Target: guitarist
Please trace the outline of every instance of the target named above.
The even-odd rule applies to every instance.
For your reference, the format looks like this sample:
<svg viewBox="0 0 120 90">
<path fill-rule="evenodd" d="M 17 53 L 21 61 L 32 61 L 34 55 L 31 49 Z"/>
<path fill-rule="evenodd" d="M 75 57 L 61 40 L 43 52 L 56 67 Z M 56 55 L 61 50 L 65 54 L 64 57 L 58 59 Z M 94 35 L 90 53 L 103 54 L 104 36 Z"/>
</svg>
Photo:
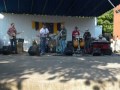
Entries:
<svg viewBox="0 0 120 90">
<path fill-rule="evenodd" d="M 66 43 L 65 43 L 67 35 L 67 31 L 64 25 L 65 24 L 61 24 L 60 33 L 60 40 L 61 52 L 62 56 L 64 54 L 65 46 L 66 48 Z"/>
<path fill-rule="evenodd" d="M 40 35 L 40 47 L 41 51 L 40 55 L 44 55 L 45 54 L 46 44 L 46 39 L 49 35 L 49 31 L 48 28 L 47 28 L 45 23 L 44 22 L 42 28 L 41 28 L 39 33 Z"/>
<path fill-rule="evenodd" d="M 7 32 L 7 33 L 9 36 L 11 46 L 12 52 L 13 53 L 17 54 L 17 46 L 16 35 L 17 33 L 14 23 L 11 23 L 11 25 Z"/>
</svg>

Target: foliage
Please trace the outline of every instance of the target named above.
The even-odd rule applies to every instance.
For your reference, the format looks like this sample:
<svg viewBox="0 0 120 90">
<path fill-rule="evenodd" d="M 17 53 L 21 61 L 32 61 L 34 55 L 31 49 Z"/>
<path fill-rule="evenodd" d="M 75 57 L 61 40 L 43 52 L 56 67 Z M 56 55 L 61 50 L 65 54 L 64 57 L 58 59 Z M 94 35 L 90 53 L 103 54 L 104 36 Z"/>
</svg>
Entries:
<svg viewBox="0 0 120 90">
<path fill-rule="evenodd" d="M 98 22 L 98 25 L 102 25 L 103 33 L 112 33 L 113 31 L 113 10 L 111 10 L 107 12 L 97 18 L 98 20 L 97 24 Z"/>
</svg>

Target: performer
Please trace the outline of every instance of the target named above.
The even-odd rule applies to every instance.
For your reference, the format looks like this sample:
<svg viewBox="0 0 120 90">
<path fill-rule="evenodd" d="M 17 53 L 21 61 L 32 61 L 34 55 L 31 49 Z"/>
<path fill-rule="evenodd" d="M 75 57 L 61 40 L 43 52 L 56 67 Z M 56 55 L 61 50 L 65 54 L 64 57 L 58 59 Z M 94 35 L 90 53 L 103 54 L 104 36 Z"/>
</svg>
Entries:
<svg viewBox="0 0 120 90">
<path fill-rule="evenodd" d="M 9 36 L 11 46 L 12 52 L 17 54 L 17 44 L 16 37 L 17 33 L 14 23 L 11 23 L 11 25 L 8 30 L 7 33 Z"/>
<path fill-rule="evenodd" d="M 74 52 L 75 51 L 77 50 L 79 41 L 78 42 L 79 38 L 78 40 L 80 33 L 77 26 L 76 26 L 72 33 L 72 40 L 74 48 Z M 77 39 L 77 37 L 78 37 L 78 38 Z"/>
<path fill-rule="evenodd" d="M 116 36 L 115 41 L 114 48 L 115 46 L 114 51 L 116 53 L 117 53 L 119 49 L 119 41 L 118 43 L 119 39 L 118 36 Z"/>
<path fill-rule="evenodd" d="M 61 50 L 61 54 L 64 54 L 64 52 L 66 45 L 65 43 L 66 39 L 67 31 L 64 25 L 62 24 L 61 23 L 60 36 L 60 42 Z"/>
<path fill-rule="evenodd" d="M 76 26 L 73 32 L 72 33 L 72 42 L 75 38 L 76 40 L 76 37 L 80 35 L 80 33 L 77 26 Z"/>
<path fill-rule="evenodd" d="M 88 53 L 89 51 L 90 46 L 91 34 L 89 31 L 90 30 L 86 30 L 83 36 L 85 43 L 85 52 Z"/>
<path fill-rule="evenodd" d="M 111 37 L 110 42 L 111 43 L 110 47 L 112 48 L 112 52 L 115 52 L 115 37 L 113 37 L 115 36 Z"/>
<path fill-rule="evenodd" d="M 104 35 L 99 35 L 99 39 L 97 40 L 102 41 L 107 41 L 105 37 L 102 36 Z"/>
<path fill-rule="evenodd" d="M 48 28 L 47 28 L 45 23 L 44 23 L 42 28 L 40 30 L 40 47 L 41 51 L 40 55 L 44 55 L 45 54 L 46 42 L 46 38 L 48 37 L 49 33 L 49 32 Z"/>
</svg>

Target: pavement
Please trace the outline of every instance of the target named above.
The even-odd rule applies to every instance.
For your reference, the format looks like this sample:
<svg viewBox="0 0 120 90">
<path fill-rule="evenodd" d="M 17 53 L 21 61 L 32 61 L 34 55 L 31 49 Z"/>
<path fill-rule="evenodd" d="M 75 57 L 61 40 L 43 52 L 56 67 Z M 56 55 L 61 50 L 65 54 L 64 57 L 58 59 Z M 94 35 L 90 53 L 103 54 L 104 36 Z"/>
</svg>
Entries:
<svg viewBox="0 0 120 90">
<path fill-rule="evenodd" d="M 105 56 L 95 56 L 87 55 L 83 56 L 79 55 L 69 56 L 54 56 L 50 54 L 45 55 L 41 56 L 29 56 L 29 55 L 25 53 L 25 54 L 0 55 L 0 90 L 120 90 L 120 57 L 119 55 Z"/>
</svg>

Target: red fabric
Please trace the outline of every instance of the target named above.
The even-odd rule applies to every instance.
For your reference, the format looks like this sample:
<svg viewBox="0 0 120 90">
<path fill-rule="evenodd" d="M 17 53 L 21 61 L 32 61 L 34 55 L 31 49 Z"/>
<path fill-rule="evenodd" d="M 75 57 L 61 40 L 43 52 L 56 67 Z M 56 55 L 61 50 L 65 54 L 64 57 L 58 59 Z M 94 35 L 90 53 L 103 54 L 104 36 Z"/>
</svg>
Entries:
<svg viewBox="0 0 120 90">
<path fill-rule="evenodd" d="M 16 35 L 16 29 L 14 27 L 10 27 L 8 30 L 8 34 L 10 34 L 15 33 Z"/>
<path fill-rule="evenodd" d="M 72 36 L 75 37 L 78 35 L 80 35 L 79 31 L 75 31 L 75 29 L 72 33 Z"/>
<path fill-rule="evenodd" d="M 102 50 L 103 49 L 109 49 L 109 45 L 107 44 L 103 44 Z"/>
<path fill-rule="evenodd" d="M 94 48 L 107 49 L 109 48 L 109 45 L 107 44 L 94 44 L 93 47 Z"/>
</svg>

